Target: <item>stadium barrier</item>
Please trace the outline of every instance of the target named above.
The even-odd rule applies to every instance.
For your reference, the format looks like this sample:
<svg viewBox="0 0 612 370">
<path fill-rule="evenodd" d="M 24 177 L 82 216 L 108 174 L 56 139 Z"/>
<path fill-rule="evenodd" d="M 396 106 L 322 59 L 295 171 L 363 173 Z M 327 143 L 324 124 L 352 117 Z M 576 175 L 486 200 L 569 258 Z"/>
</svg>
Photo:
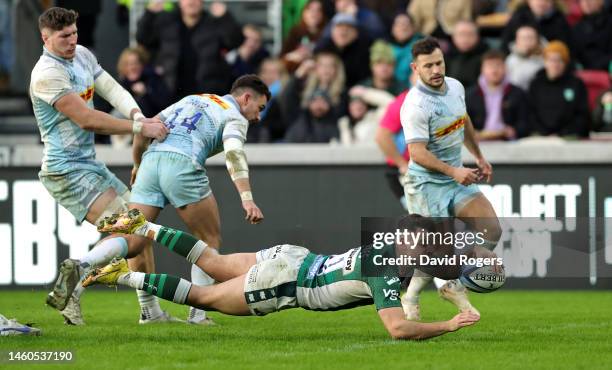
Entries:
<svg viewBox="0 0 612 370">
<path fill-rule="evenodd" d="M 385 167 L 382 156 L 376 148 L 350 148 L 328 145 L 247 145 L 255 201 L 265 214 L 265 222 L 254 226 L 246 223 L 238 196 L 226 171 L 222 155 L 209 160 L 207 165 L 209 178 L 220 209 L 224 252 L 253 251 L 277 244 L 286 243 L 302 245 L 321 253 L 340 252 L 359 244 L 361 217 L 390 217 L 403 215 L 402 209 L 388 188 L 384 177 Z M 582 253 L 570 261 L 558 254 L 547 238 L 540 238 L 539 244 L 528 246 L 510 241 L 504 247 L 504 256 L 514 256 L 521 267 L 520 271 L 511 271 L 507 288 L 612 288 L 612 221 L 612 188 L 612 146 L 604 142 L 538 142 L 482 144 L 482 150 L 494 167 L 494 182 L 481 187 L 501 217 L 587 218 L 588 230 L 579 242 Z M 38 181 L 37 174 L 42 159 L 42 148 L 38 146 L 0 147 L 0 288 L 9 289 L 48 285 L 56 278 L 58 262 L 69 256 L 78 257 L 99 239 L 99 235 L 90 224 L 78 225 L 68 212 L 57 205 Z M 100 146 L 97 157 L 123 180 L 128 182 L 131 166 L 131 151 Z M 189 277 L 188 263 L 163 248 L 155 248 L 158 271 Z M 181 228 L 185 227 L 172 209 L 166 209 L 160 216 L 159 223 Z M 559 273 L 576 266 L 587 273 L 583 276 Z M 537 230 L 548 235 L 560 230 Z M 466 166 L 474 165 L 465 152 Z"/>
</svg>

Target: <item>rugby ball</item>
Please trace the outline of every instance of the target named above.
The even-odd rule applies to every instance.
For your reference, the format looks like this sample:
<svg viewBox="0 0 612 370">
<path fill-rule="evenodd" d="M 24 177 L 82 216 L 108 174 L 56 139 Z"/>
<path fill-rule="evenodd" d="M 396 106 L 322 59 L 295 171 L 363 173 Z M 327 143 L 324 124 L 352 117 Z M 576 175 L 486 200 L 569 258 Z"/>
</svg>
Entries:
<svg viewBox="0 0 612 370">
<path fill-rule="evenodd" d="M 473 266 L 466 266 L 463 271 L 459 279 L 466 288 L 477 293 L 490 293 L 502 287 L 505 282 L 505 271 L 503 266 L 487 265 L 481 267 Z"/>
</svg>

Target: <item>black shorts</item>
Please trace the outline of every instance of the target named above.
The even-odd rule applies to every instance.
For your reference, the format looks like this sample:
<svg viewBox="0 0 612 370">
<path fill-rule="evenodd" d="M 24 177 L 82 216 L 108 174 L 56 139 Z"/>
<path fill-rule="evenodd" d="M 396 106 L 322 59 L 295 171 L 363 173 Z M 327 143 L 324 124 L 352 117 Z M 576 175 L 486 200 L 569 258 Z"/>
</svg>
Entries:
<svg viewBox="0 0 612 370">
<path fill-rule="evenodd" d="M 396 166 L 387 165 L 385 172 L 385 177 L 390 188 L 392 192 L 398 200 L 404 196 L 404 190 L 402 186 L 399 181 L 399 170 Z"/>
</svg>

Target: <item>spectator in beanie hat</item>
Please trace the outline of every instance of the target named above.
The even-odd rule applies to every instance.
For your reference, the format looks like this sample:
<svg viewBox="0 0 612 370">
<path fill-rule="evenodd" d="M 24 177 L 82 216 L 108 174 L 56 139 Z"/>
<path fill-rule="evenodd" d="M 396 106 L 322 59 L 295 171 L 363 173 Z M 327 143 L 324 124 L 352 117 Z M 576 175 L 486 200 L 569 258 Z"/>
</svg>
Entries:
<svg viewBox="0 0 612 370">
<path fill-rule="evenodd" d="M 570 72 L 568 65 L 570 61 L 570 52 L 565 43 L 556 40 L 549 43 L 543 50 L 544 62 L 544 69 L 537 73 L 529 88 L 528 95 L 528 100 L 530 104 L 529 123 L 532 131 L 544 136 L 569 136 L 588 137 L 590 121 L 587 92 L 584 83 Z"/>
</svg>

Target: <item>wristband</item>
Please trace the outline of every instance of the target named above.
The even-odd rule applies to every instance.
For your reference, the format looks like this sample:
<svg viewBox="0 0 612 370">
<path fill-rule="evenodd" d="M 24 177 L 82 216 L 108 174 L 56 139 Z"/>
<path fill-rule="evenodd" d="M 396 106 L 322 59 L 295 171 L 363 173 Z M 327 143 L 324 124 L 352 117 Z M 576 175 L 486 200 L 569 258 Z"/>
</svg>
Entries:
<svg viewBox="0 0 612 370">
<path fill-rule="evenodd" d="M 141 112 L 136 112 L 133 116 L 133 120 L 135 121 L 139 121 L 146 118 Z"/>
<path fill-rule="evenodd" d="M 240 193 L 241 200 L 244 201 L 251 201 L 253 200 L 253 196 L 251 191 L 244 191 Z"/>
<path fill-rule="evenodd" d="M 132 121 L 132 132 L 135 134 L 139 134 L 142 132 L 143 124 L 142 122 L 138 121 Z"/>
</svg>

